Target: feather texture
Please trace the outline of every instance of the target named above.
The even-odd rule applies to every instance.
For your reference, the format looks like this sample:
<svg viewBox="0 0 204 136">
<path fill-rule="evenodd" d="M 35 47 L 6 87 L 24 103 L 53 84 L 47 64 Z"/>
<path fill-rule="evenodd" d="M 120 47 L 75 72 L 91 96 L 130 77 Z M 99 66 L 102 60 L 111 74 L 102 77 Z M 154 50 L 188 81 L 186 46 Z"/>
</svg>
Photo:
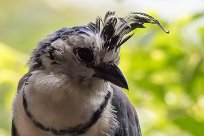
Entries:
<svg viewBox="0 0 204 136">
<path fill-rule="evenodd" d="M 95 24 L 91 22 L 88 25 L 88 26 L 93 32 L 98 33 L 99 33 L 103 45 L 103 49 L 105 50 L 109 50 L 116 49 L 118 48 L 134 35 L 133 30 L 135 30 L 137 28 L 145 28 L 143 24 L 148 23 L 157 24 L 164 32 L 169 33 L 169 31 L 165 30 L 158 20 L 155 19 L 151 16 L 147 14 L 138 12 L 134 12 L 132 13 L 128 16 L 124 18 L 115 16 L 115 12 L 108 11 L 105 15 L 104 19 L 102 21 L 102 19 L 98 17 L 96 18 L 96 22 Z M 102 28 L 101 25 L 100 25 L 102 22 Z"/>
</svg>

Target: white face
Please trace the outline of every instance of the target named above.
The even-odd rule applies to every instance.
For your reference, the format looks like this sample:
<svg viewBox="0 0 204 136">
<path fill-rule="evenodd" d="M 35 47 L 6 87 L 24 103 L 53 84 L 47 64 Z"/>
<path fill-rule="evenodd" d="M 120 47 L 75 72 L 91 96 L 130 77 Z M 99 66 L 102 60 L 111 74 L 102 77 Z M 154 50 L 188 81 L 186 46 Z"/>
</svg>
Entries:
<svg viewBox="0 0 204 136">
<path fill-rule="evenodd" d="M 91 33 L 86 34 L 72 35 L 65 36 L 56 40 L 50 44 L 50 47 L 45 48 L 52 51 L 51 52 L 50 54 L 48 50 L 47 52 L 49 53 L 43 55 L 42 58 L 42 63 L 47 71 L 59 74 L 65 74 L 71 78 L 72 79 L 91 79 L 95 73 L 94 68 L 102 63 L 111 64 L 118 64 L 119 60 L 119 50 L 120 49 L 107 51 L 102 48 L 102 44 L 99 37 L 93 33 L 89 32 Z M 50 56 L 51 53 L 51 58 Z"/>
</svg>

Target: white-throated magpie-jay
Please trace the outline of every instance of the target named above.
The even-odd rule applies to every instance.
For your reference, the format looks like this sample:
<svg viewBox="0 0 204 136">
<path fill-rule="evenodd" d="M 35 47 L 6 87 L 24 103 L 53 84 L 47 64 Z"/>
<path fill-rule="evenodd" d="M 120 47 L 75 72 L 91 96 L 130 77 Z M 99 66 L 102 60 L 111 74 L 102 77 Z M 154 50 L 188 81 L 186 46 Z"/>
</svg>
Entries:
<svg viewBox="0 0 204 136">
<path fill-rule="evenodd" d="M 141 136 L 141 131 L 136 111 L 123 92 L 121 88 L 128 89 L 128 85 L 124 76 L 118 66 L 120 53 L 120 46 L 133 36 L 133 30 L 137 28 L 144 28 L 143 23 L 153 23 L 158 25 L 165 31 L 158 21 L 152 17 L 144 13 L 132 13 L 128 16 L 124 18 L 115 16 L 115 12 L 108 11 L 103 19 L 97 17 L 95 23 L 90 23 L 87 25 L 61 29 L 55 32 L 39 43 L 39 46 L 34 50 L 29 62 L 29 72 L 23 76 L 19 82 L 17 94 L 14 100 L 13 105 L 12 136 L 96 136 Z"/>
</svg>

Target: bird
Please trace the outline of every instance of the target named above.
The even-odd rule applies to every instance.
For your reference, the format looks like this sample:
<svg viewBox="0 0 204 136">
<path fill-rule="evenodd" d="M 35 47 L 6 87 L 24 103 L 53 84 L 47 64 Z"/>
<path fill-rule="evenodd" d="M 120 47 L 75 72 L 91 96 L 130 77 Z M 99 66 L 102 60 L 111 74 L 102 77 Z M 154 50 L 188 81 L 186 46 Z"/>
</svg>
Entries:
<svg viewBox="0 0 204 136">
<path fill-rule="evenodd" d="M 120 59 L 120 47 L 129 39 L 134 35 L 134 30 L 138 28 L 145 28 L 143 24 L 147 23 L 156 24 L 168 33 L 156 19 L 146 13 L 138 12 L 133 12 L 125 17 L 118 17 L 114 11 L 108 11 L 103 18 L 97 16 L 95 22 L 91 22 L 86 25 L 82 26 L 67 27 L 60 29 L 49 35 L 39 43 L 37 47 L 33 51 L 28 63 L 29 70 L 20 80 L 17 88 L 17 92 L 13 101 L 12 110 L 12 118 L 11 135 L 14 136 L 141 136 L 142 134 L 137 113 L 133 105 L 125 94 L 123 89 L 129 89 L 127 81 L 124 75 L 118 66 Z"/>
</svg>

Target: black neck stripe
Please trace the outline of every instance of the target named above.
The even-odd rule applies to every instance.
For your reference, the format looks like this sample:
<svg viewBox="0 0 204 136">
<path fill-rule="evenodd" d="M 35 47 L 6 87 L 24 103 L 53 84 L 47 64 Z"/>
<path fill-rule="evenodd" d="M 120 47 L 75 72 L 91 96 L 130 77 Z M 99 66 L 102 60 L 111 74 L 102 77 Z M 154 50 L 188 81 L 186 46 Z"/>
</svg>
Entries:
<svg viewBox="0 0 204 136">
<path fill-rule="evenodd" d="M 32 121 L 35 126 L 45 131 L 49 131 L 54 134 L 56 135 L 60 135 L 71 134 L 78 135 L 86 133 L 98 120 L 103 112 L 108 103 L 109 100 L 111 96 L 111 92 L 108 92 L 105 97 L 103 102 L 102 102 L 100 106 L 92 115 L 90 119 L 86 122 L 82 124 L 77 125 L 73 127 L 67 127 L 63 129 L 57 129 L 50 127 L 48 127 L 44 125 L 38 121 L 36 119 L 33 114 L 29 111 L 28 106 L 28 105 L 24 90 L 26 84 L 27 86 L 28 82 L 29 77 L 33 74 L 30 74 L 25 80 L 24 82 L 22 94 L 23 96 L 23 104 L 24 110 L 26 114 Z"/>
</svg>

